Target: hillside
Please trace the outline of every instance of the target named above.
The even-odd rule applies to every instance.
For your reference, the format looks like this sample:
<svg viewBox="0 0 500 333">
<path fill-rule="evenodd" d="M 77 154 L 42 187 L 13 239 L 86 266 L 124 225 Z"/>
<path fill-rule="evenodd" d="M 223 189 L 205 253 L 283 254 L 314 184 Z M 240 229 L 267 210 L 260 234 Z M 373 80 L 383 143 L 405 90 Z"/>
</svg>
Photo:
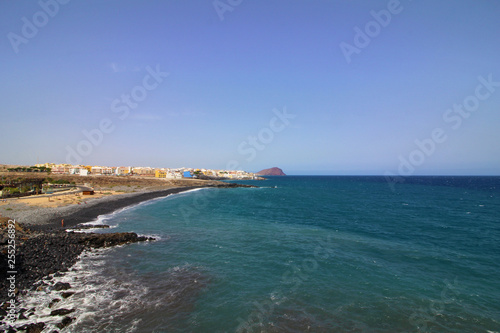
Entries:
<svg viewBox="0 0 500 333">
<path fill-rule="evenodd" d="M 256 175 L 263 176 L 286 176 L 286 175 L 282 170 L 282 169 L 275 167 L 267 169 L 265 169 L 260 171 L 256 173 Z"/>
</svg>

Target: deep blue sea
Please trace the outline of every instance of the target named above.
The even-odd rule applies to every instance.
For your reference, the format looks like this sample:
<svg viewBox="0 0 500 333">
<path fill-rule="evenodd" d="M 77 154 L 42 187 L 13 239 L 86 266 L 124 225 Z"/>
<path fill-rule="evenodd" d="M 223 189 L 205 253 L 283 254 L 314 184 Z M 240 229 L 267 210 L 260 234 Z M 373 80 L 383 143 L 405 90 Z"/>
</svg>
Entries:
<svg viewBox="0 0 500 333">
<path fill-rule="evenodd" d="M 129 231 L 157 237 L 157 241 L 123 246 L 86 255 L 76 266 L 78 270 L 64 277 L 78 292 L 63 302 L 77 307 L 76 322 L 67 329 L 74 332 L 500 332 L 500 177 L 409 177 L 391 187 L 383 177 L 289 176 L 270 177 L 264 181 L 245 181 L 261 188 L 201 189 L 150 201 L 99 218 L 99 222 L 113 226 L 108 232 Z"/>
</svg>

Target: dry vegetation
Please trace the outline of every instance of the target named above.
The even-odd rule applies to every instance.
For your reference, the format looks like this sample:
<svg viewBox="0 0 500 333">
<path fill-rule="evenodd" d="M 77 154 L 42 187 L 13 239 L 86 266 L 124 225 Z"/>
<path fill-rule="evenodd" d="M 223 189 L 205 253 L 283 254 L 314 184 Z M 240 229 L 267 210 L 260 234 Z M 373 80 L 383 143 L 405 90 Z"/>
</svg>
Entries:
<svg viewBox="0 0 500 333">
<path fill-rule="evenodd" d="M 170 180 L 151 177 L 129 176 L 90 176 L 64 175 L 41 173 L 11 172 L 0 172 L 0 177 L 4 180 L 12 180 L 21 178 L 38 179 L 50 178 L 54 180 L 64 180 L 78 184 L 86 184 L 97 189 L 104 190 L 131 188 L 131 187 L 145 189 L 159 189 L 167 187 L 196 186 L 200 186 L 219 183 L 217 181 L 213 181 L 192 179 L 180 179 Z"/>
</svg>

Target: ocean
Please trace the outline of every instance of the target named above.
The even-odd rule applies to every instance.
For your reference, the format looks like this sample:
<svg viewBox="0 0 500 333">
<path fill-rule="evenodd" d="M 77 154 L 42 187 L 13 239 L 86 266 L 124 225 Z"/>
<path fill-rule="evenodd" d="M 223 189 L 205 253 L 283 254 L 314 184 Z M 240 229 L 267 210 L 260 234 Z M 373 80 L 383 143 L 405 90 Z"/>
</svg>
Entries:
<svg viewBox="0 0 500 333">
<path fill-rule="evenodd" d="M 84 255 L 71 272 L 55 279 L 71 283 L 76 294 L 59 302 L 58 307 L 77 308 L 71 315 L 77 319 L 65 331 L 76 332 L 500 332 L 500 177 L 407 177 L 404 182 L 391 185 L 382 177 L 325 176 L 270 177 L 263 181 L 242 181 L 260 188 L 199 189 L 149 201 L 100 217 L 97 222 L 111 225 L 111 229 L 99 232 L 130 232 L 157 237 L 157 241 L 134 244 L 96 251 Z M 55 297 L 43 292 L 35 292 L 25 299 L 26 304 L 48 303 Z"/>
</svg>

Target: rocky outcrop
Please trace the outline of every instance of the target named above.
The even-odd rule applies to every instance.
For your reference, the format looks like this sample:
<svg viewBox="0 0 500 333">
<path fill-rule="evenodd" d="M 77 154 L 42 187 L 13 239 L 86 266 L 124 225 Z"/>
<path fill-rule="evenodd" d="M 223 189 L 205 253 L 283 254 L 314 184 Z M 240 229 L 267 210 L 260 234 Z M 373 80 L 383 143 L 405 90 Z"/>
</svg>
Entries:
<svg viewBox="0 0 500 333">
<path fill-rule="evenodd" d="M 265 176 L 286 176 L 286 175 L 282 170 L 282 169 L 275 167 L 267 169 L 265 169 L 260 171 L 256 173 L 256 175 Z"/>
<path fill-rule="evenodd" d="M 107 229 L 111 227 L 109 225 L 99 224 L 80 224 L 78 225 L 69 229 L 73 229 L 78 230 L 89 229 Z"/>
<path fill-rule="evenodd" d="M 65 272 L 76 263 L 79 255 L 86 249 L 101 248 L 155 239 L 139 236 L 135 233 L 110 233 L 104 234 L 68 232 L 62 231 L 49 232 L 39 231 L 33 232 L 25 228 L 20 224 L 16 224 L 16 260 L 15 267 L 17 272 L 16 281 L 17 292 L 21 292 L 35 288 L 34 283 L 41 280 L 45 276 L 58 272 Z M 0 249 L 0 299 L 5 299 L 8 289 L 6 276 L 7 270 L 7 258 L 8 250 L 6 244 L 1 244 Z M 59 282 L 52 288 L 62 291 L 69 289 L 69 284 Z M 0 239 L 4 237 L 3 233 L 7 233 L 7 229 L 2 229 L 0 233 Z M 42 289 L 47 286 L 37 286 Z"/>
<path fill-rule="evenodd" d="M 17 271 L 16 278 L 16 294 L 23 293 L 32 289 L 61 291 L 61 298 L 71 297 L 74 293 L 73 291 L 65 291 L 71 288 L 71 284 L 64 282 L 58 282 L 52 285 L 43 282 L 42 278 L 51 274 L 57 275 L 68 270 L 77 261 L 78 257 L 85 249 L 109 247 L 142 241 L 155 240 L 152 238 L 139 236 L 135 233 L 110 233 L 104 234 L 67 232 L 63 231 L 50 232 L 46 231 L 32 231 L 26 228 L 22 224 L 16 223 L 16 260 L 15 267 Z M 6 277 L 8 248 L 7 243 L 2 241 L 0 245 L 0 300 L 7 299 L 8 281 Z M 76 310 L 61 308 L 50 311 L 50 316 L 65 316 L 56 326 L 61 329 L 71 324 L 75 318 L 66 316 Z M 17 329 L 29 332 L 42 332 L 46 323 L 40 322 L 25 325 Z M 7 303 L 0 305 L 0 323 L 6 316 Z M 21 308 L 18 319 L 25 319 L 31 315 L 31 312 Z M 0 239 L 5 239 L 8 228 L 1 228 L 0 233 Z M 58 303 L 61 299 L 53 299 L 49 306 L 51 308 Z M 0 226 L 6 226 L 4 219 L 0 219 Z"/>
<path fill-rule="evenodd" d="M 45 326 L 45 323 L 41 322 L 39 323 L 33 323 L 25 325 L 19 328 L 19 330 L 24 331 L 25 331 L 28 333 L 38 333 L 42 332 Z M 15 332 L 14 329 L 13 332 Z"/>
<path fill-rule="evenodd" d="M 224 183 L 220 184 L 217 184 L 212 187 L 223 188 L 241 188 L 239 187 L 248 188 L 257 188 L 258 186 L 242 184 L 230 183 Z"/>
<path fill-rule="evenodd" d="M 58 291 L 70 289 L 71 287 L 69 283 L 57 282 L 54 286 L 54 290 Z"/>
<path fill-rule="evenodd" d="M 75 311 L 75 309 L 68 309 L 60 308 L 62 309 L 53 310 L 51 311 L 50 316 L 60 316 L 58 315 L 64 316 Z"/>
<path fill-rule="evenodd" d="M 87 248 L 98 248 L 107 247 L 126 244 L 133 243 L 141 241 L 154 240 L 154 238 L 139 236 L 135 233 L 125 232 L 120 233 L 101 234 L 89 233 L 80 233 L 76 234 L 78 239 L 79 243 L 84 245 Z"/>
<path fill-rule="evenodd" d="M 74 317 L 69 317 L 67 316 L 63 318 L 63 320 L 59 323 L 55 325 L 60 329 L 62 329 L 72 323 L 75 319 Z"/>
</svg>

